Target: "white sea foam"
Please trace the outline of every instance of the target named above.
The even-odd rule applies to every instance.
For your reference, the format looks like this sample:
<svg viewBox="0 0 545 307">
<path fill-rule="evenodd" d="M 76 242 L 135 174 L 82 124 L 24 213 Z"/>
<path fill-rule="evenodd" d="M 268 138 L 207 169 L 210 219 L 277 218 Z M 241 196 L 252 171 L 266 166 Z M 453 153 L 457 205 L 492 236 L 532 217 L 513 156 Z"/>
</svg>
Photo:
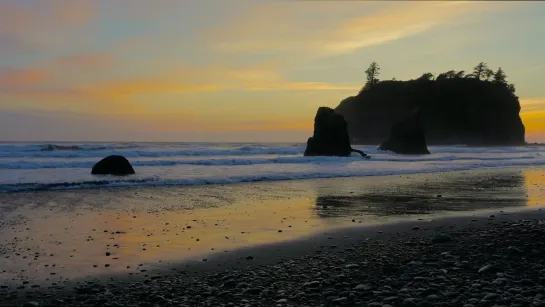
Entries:
<svg viewBox="0 0 545 307">
<path fill-rule="evenodd" d="M 496 167 L 539 165 L 545 165 L 545 157 L 540 153 L 544 147 L 538 146 L 480 148 L 461 146 L 430 146 L 431 155 L 406 156 L 376 150 L 376 146 L 354 146 L 373 156 L 370 160 L 363 159 L 357 155 L 345 158 L 337 157 L 303 157 L 304 144 L 252 144 L 152 143 L 102 144 L 92 143 L 70 144 L 12 144 L 2 143 L 0 147 L 0 191 L 40 190 L 57 189 L 90 188 L 100 186 L 135 186 L 190 185 L 297 179 L 391 175 L 423 173 Z M 128 157 L 138 174 L 126 177 L 95 176 L 90 174 L 90 168 L 101 158 L 112 154 L 120 154 Z"/>
</svg>

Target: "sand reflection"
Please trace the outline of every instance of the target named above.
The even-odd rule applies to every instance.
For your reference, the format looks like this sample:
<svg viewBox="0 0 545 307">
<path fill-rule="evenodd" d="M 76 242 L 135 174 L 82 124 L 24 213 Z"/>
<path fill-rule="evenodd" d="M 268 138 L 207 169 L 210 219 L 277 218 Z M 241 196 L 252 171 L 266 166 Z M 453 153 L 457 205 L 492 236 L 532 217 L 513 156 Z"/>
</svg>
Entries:
<svg viewBox="0 0 545 307">
<path fill-rule="evenodd" d="M 543 203 L 543 191 L 536 189 L 539 185 L 538 180 L 543 180 L 542 171 L 523 171 L 512 169 L 503 170 L 488 170 L 476 172 L 457 172 L 437 174 L 388 177 L 388 182 L 377 182 L 372 185 L 363 186 L 355 192 L 338 194 L 331 193 L 331 187 L 323 190 L 318 189 L 315 208 L 318 215 L 324 218 L 336 218 L 346 216 L 372 216 L 393 217 L 428 214 L 442 212 L 454 212 L 513 207 L 522 207 L 529 204 L 528 192 L 534 194 L 532 202 L 536 204 Z"/>
<path fill-rule="evenodd" d="M 57 214 L 37 215 L 18 210 L 28 218 L 16 227 L 5 229 L 0 236 L 3 243 L 3 253 L 9 257 L 0 259 L 0 266 L 7 269 L 1 275 L 3 280 L 27 278 L 34 278 L 40 280 L 59 281 L 63 278 L 77 278 L 107 272 L 125 272 L 133 274 L 145 274 L 148 267 L 188 259 L 201 258 L 210 253 L 228 251 L 237 248 L 259 244 L 283 241 L 310 234 L 319 230 L 332 227 L 325 221 L 316 217 L 310 208 L 313 204 L 313 197 L 298 197 L 287 200 L 276 200 L 264 199 L 257 205 L 253 202 L 240 202 L 220 207 L 160 211 L 154 210 L 122 210 L 106 209 L 86 211 L 57 212 Z"/>
<path fill-rule="evenodd" d="M 64 280 L 107 273 L 143 275 L 151 268 L 191 259 L 204 259 L 208 254 L 228 252 L 238 248 L 293 239 L 338 227 L 384 222 L 396 219 L 416 218 L 437 214 L 495 208 L 533 206 L 543 203 L 544 196 L 540 186 L 545 177 L 540 169 L 524 170 L 506 169 L 426 175 L 334 179 L 180 188 L 125 189 L 5 194 L 0 196 L 0 281 L 21 283 L 23 279 L 34 279 L 31 283 L 47 281 L 58 283 Z"/>
</svg>

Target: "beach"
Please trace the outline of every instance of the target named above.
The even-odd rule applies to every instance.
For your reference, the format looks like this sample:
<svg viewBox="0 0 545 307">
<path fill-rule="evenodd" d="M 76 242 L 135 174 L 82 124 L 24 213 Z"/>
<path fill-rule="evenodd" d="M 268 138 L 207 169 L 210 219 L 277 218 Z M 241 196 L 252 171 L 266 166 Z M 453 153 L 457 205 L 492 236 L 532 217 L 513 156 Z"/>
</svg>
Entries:
<svg viewBox="0 0 545 307">
<path fill-rule="evenodd" d="M 504 273 L 512 286 L 520 272 L 521 259 L 503 259 L 503 254 L 483 253 L 483 248 L 540 250 L 540 243 L 516 238 L 525 236 L 538 237 L 541 229 L 544 168 L 512 167 L 425 174 L 302 180 L 159 188 L 114 188 L 6 193 L 0 195 L 2 213 L 0 293 L 6 307 L 33 301 L 45 306 L 145 306 L 144 301 L 150 306 L 310 306 L 329 305 L 366 306 L 371 303 L 398 306 L 401 299 L 414 298 L 419 305 L 444 303 L 447 296 L 439 296 L 438 302 L 424 301 L 421 287 L 434 287 L 443 292 L 433 270 L 445 270 L 458 278 L 480 278 L 476 272 L 488 262 L 501 261 L 510 265 Z M 407 292 L 411 297 L 400 295 L 401 288 L 392 284 L 408 268 L 425 273 L 419 287 Z M 444 266 L 442 253 L 449 251 L 453 258 Z M 456 293 L 471 304 L 473 293 Z M 438 235 L 449 237 L 448 242 L 432 243 Z M 491 284 L 481 283 L 477 289 L 486 294 Z M 423 262 L 415 267 L 407 266 L 410 261 Z M 431 257 L 434 261 L 421 261 Z"/>
</svg>

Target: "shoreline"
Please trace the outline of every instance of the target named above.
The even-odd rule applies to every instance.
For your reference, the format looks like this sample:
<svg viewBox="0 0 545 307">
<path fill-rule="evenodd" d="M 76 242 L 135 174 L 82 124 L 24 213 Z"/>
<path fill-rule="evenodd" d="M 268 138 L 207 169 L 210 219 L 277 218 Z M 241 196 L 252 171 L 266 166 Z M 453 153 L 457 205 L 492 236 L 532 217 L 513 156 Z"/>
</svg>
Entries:
<svg viewBox="0 0 545 307">
<path fill-rule="evenodd" d="M 99 181 L 96 185 L 94 181 L 88 183 L 94 186 L 87 187 L 52 189 L 23 190 L 11 191 L 0 191 L 0 197 L 5 196 L 25 194 L 29 194 L 33 195 L 45 193 L 66 193 L 82 191 L 94 191 L 98 190 L 102 191 L 113 192 L 119 191 L 124 192 L 128 192 L 144 190 L 153 190 L 157 189 L 166 190 L 186 189 L 207 187 L 226 186 L 239 186 L 282 183 L 299 182 L 328 181 L 340 181 L 350 179 L 358 180 L 378 178 L 389 178 L 419 176 L 429 176 L 447 174 L 458 174 L 482 172 L 507 171 L 519 172 L 524 170 L 533 169 L 545 169 L 545 164 L 523 164 L 521 165 L 499 166 L 481 166 L 473 168 L 461 169 L 441 170 L 422 172 L 391 173 L 386 171 L 382 174 L 354 175 L 325 177 L 292 178 L 280 179 L 270 179 L 259 181 L 246 181 L 224 182 L 214 183 L 216 182 L 207 182 L 191 184 L 187 184 L 139 185 L 101 186 Z M 51 185 L 67 186 L 72 184 L 62 183 L 55 183 Z M 413 161 L 407 160 L 408 163 Z M 126 178 L 130 178 L 129 174 Z"/>
<path fill-rule="evenodd" d="M 27 193 L 64 192 L 93 191 L 101 190 L 116 191 L 128 191 L 144 189 L 179 189 L 197 187 L 231 186 L 257 184 L 266 184 L 313 181 L 336 180 L 357 180 L 369 178 L 374 178 L 435 175 L 448 174 L 511 170 L 530 169 L 534 168 L 541 169 L 545 167 L 542 163 L 527 162 L 519 165 L 502 165 L 467 167 L 469 166 L 446 169 L 429 169 L 425 171 L 417 170 L 405 170 L 400 172 L 390 169 L 375 173 L 361 174 L 357 173 L 317 175 L 310 175 L 301 177 L 287 178 L 280 175 L 271 175 L 267 177 L 258 176 L 245 178 L 215 179 L 165 179 L 159 183 L 150 178 L 116 177 L 93 177 L 92 180 L 77 182 L 29 183 L 11 183 L 1 186 L 0 196 L 5 195 L 19 195 Z M 407 159 L 407 163 L 413 162 Z"/>
<path fill-rule="evenodd" d="M 344 178 L 267 183 L 258 183 L 154 189 L 108 189 L 92 191 L 63 191 L 0 195 L 0 267 L 7 268 L 0 272 L 0 285 L 25 282 L 42 285 L 115 274 L 139 276 L 142 270 L 149 271 L 169 267 L 182 261 L 194 259 L 198 262 L 212 253 L 225 250 L 227 255 L 237 250 L 291 241 L 317 234 L 329 233 L 348 227 L 369 226 L 472 214 L 484 210 L 517 210 L 545 205 L 545 192 L 540 188 L 545 169 L 512 168 L 500 169 L 352 179 Z"/>
<path fill-rule="evenodd" d="M 368 304 L 377 299 L 359 298 L 359 291 L 354 291 L 355 287 L 369 283 L 370 272 L 376 269 L 371 263 L 381 264 L 380 258 L 391 266 L 392 272 L 382 272 L 384 276 L 375 276 L 375 282 L 388 282 L 390 273 L 400 273 L 394 267 L 417 261 L 430 257 L 429 252 L 440 258 L 446 251 L 465 259 L 470 259 L 464 253 L 475 253 L 467 249 L 474 245 L 492 251 L 490 244 L 501 246 L 501 249 L 526 249 L 535 242 L 511 239 L 508 246 L 503 243 L 505 236 L 494 234 L 508 229 L 524 235 L 534 228 L 545 232 L 539 221 L 545 220 L 545 212 L 541 209 L 530 209 L 515 212 L 488 212 L 469 216 L 447 217 L 426 221 L 401 222 L 385 225 L 363 226 L 340 229 L 292 241 L 238 249 L 225 254 L 219 253 L 207 257 L 207 261 L 198 260 L 181 262 L 166 269 L 149 270 L 137 276 L 104 275 L 98 278 L 69 281 L 57 288 L 32 288 L 18 289 L 10 287 L 0 289 L 0 295 L 7 299 L 3 306 L 31 301 L 39 302 L 43 306 L 55 306 L 53 300 L 60 299 L 72 306 L 91 306 L 100 301 L 116 302 L 125 306 L 136 306 L 127 303 L 131 295 L 150 302 L 155 299 L 152 295 L 148 300 L 141 294 L 159 292 L 165 300 L 175 300 L 177 296 L 189 306 L 228 306 L 228 302 L 245 299 L 260 306 L 270 306 L 280 301 L 281 306 L 303 306 L 306 299 L 316 304 L 331 302 L 327 297 L 304 297 L 303 301 L 299 298 L 290 297 L 292 289 L 285 286 L 292 283 L 285 275 L 274 294 L 267 292 L 268 301 L 259 303 L 267 284 L 277 283 L 277 279 L 259 278 L 262 271 L 273 275 L 275 271 L 286 272 L 292 270 L 300 272 L 292 277 L 300 283 L 296 287 L 305 292 L 304 283 L 313 283 L 316 278 L 323 284 L 324 278 L 308 276 L 303 270 L 310 265 L 310 272 L 321 272 L 321 276 L 332 278 L 343 273 L 354 279 L 348 288 L 331 295 L 347 299 L 353 291 L 352 298 Z M 469 266 L 472 279 L 489 261 L 499 261 L 492 253 L 482 253 L 482 259 L 467 260 L 459 269 Z M 210 300 L 210 304 L 194 305 L 188 292 L 204 291 L 209 286 L 217 289 L 200 298 Z M 192 284 L 198 289 L 179 287 L 160 290 L 166 285 L 174 282 Z M 531 247 L 536 250 L 532 254 L 545 250 L 545 246 L 539 244 Z M 237 280 L 231 286 L 224 286 L 231 279 Z M 285 302 L 276 294 L 284 291 Z M 432 264 L 431 269 L 439 269 L 442 265 Z M 235 291 L 221 294 L 221 290 L 228 291 L 233 287 Z M 422 301 L 423 297 L 413 295 L 415 300 Z M 172 293 L 175 298 L 167 298 L 166 293 Z M 508 258 L 514 263 L 522 259 Z M 248 284 L 252 278 L 260 281 Z M 390 293 L 384 300 L 396 295 Z M 485 238 L 490 231 L 493 231 L 489 238 Z M 457 264 L 448 262 L 448 267 Z M 353 276 L 352 269 L 359 274 Z M 239 287 L 240 283 L 249 285 Z M 242 297 L 236 293 L 245 293 Z M 373 255 L 371 258 L 362 254 Z"/>
</svg>

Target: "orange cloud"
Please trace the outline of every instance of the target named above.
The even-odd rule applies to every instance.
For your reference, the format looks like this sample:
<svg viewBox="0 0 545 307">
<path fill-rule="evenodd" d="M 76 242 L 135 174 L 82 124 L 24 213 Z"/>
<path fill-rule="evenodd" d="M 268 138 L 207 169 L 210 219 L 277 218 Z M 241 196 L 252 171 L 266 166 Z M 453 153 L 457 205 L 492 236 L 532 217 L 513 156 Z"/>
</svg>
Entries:
<svg viewBox="0 0 545 307">
<path fill-rule="evenodd" d="M 21 70 L 17 69 L 5 68 L 0 67 L 0 87 L 3 91 L 7 91 L 13 88 L 19 88 L 25 86 L 33 86 L 45 80 L 48 75 L 44 72 L 36 70 Z"/>
<path fill-rule="evenodd" d="M 82 91 L 92 96 L 108 98 L 116 100 L 121 99 L 130 98 L 133 96 L 141 94 L 166 93 L 200 92 L 205 91 L 216 91 L 222 88 L 221 86 L 213 85 L 185 85 L 180 83 L 156 81 L 141 79 L 143 80 L 121 81 L 117 81 L 101 83 L 88 87 L 84 87 Z"/>
<path fill-rule="evenodd" d="M 529 141 L 536 140 L 543 140 L 545 136 L 545 97 L 539 97 L 537 98 L 524 98 L 520 100 L 521 106 L 521 110 L 520 115 L 526 128 L 527 138 Z"/>
<path fill-rule="evenodd" d="M 34 69 L 0 71 L 0 86 L 9 90 L 1 92 L 0 108 L 13 108 L 67 111 L 93 115 L 95 114 L 130 115 L 134 119 L 138 118 L 142 123 L 153 123 L 153 128 L 163 131 L 188 126 L 179 124 L 179 115 L 167 120 L 170 111 L 175 114 L 198 113 L 195 117 L 206 118 L 206 123 L 200 122 L 197 126 L 220 130 L 228 130 L 239 125 L 237 120 L 224 119 L 224 113 L 214 115 L 215 120 L 209 120 L 207 106 L 217 103 L 229 102 L 233 99 L 242 100 L 241 93 L 232 94 L 230 99 L 218 98 L 204 98 L 205 92 L 251 92 L 262 97 L 258 92 L 290 92 L 289 96 L 305 92 L 316 96 L 325 97 L 315 92 L 328 91 L 344 97 L 343 91 L 353 93 L 360 89 L 360 84 L 334 84 L 322 82 L 305 82 L 288 79 L 276 69 L 278 62 L 265 62 L 255 65 L 242 67 L 223 64 L 212 64 L 204 66 L 194 66 L 178 64 L 182 68 L 166 71 L 135 73 L 132 78 L 115 77 L 115 74 L 127 68 L 124 63 L 104 53 L 76 54 L 55 59 L 36 65 Z M 316 98 L 300 98 L 299 106 L 316 103 Z M 276 123 L 265 126 L 269 129 L 281 129 L 286 123 Z M 289 126 L 299 130 L 303 127 L 290 121 Z M 336 103 L 339 99 L 335 98 L 331 102 Z M 268 129 L 263 127 L 251 129 Z M 83 75 L 79 71 L 86 71 Z M 187 124 L 188 119 L 184 117 Z"/>
</svg>

